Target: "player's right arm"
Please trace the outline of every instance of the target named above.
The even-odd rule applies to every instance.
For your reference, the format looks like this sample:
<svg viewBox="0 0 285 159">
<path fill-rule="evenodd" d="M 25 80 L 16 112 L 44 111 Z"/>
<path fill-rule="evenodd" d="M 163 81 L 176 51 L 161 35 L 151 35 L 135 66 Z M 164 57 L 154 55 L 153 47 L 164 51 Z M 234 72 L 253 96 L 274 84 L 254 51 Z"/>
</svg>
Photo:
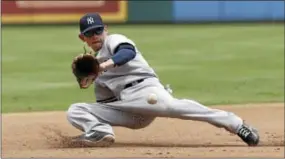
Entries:
<svg viewBox="0 0 285 159">
<path fill-rule="evenodd" d="M 136 49 L 133 42 L 124 36 L 122 35 L 113 35 L 107 40 L 107 44 L 106 44 L 109 51 L 112 56 L 110 59 L 100 64 L 100 67 L 101 71 L 104 71 L 114 67 L 118 67 L 123 65 L 125 64 L 134 58 L 135 58 L 136 54 Z"/>
<path fill-rule="evenodd" d="M 100 66 L 101 71 L 106 70 L 108 70 L 110 68 L 117 67 L 123 65 L 131 60 L 136 56 L 136 52 L 134 46 L 133 46 L 130 44 L 121 44 L 117 47 L 119 48 L 114 52 L 114 54 L 110 59 L 105 62 L 101 63 Z"/>
</svg>

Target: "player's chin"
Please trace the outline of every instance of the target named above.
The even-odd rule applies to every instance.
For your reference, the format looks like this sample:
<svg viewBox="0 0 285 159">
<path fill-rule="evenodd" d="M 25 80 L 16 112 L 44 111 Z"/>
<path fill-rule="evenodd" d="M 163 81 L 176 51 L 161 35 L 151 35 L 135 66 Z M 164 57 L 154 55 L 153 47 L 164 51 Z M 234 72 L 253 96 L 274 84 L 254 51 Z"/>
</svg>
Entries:
<svg viewBox="0 0 285 159">
<path fill-rule="evenodd" d="M 101 42 L 97 42 L 92 44 L 92 49 L 95 51 L 97 51 L 101 49 L 102 47 L 102 43 Z"/>
</svg>

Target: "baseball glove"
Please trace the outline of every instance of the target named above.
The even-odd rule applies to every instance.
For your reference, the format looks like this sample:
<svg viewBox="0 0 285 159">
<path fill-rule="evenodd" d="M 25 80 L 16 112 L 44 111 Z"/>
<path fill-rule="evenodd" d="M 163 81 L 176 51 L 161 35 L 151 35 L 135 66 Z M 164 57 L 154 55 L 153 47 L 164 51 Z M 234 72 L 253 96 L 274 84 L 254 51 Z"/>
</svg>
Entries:
<svg viewBox="0 0 285 159">
<path fill-rule="evenodd" d="M 100 73 L 99 62 L 96 58 L 95 56 L 90 53 L 84 53 L 74 58 L 73 62 L 72 63 L 72 71 L 77 80 L 78 83 L 81 89 L 84 89 L 89 87 L 97 77 L 99 74 Z"/>
</svg>

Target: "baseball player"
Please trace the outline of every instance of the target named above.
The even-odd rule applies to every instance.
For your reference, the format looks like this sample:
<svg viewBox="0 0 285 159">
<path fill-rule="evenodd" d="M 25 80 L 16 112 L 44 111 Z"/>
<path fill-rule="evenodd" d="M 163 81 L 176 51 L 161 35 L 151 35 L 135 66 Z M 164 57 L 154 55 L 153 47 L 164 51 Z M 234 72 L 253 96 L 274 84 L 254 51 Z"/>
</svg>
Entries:
<svg viewBox="0 0 285 159">
<path fill-rule="evenodd" d="M 107 26 L 103 22 L 99 13 L 87 13 L 80 20 L 80 31 L 79 38 L 89 46 L 95 52 L 95 56 L 99 63 L 100 74 L 96 76 L 91 75 L 84 79 L 79 79 L 80 87 L 87 88 L 94 83 L 94 90 L 96 98 L 96 103 L 75 103 L 70 106 L 67 112 L 67 119 L 73 126 L 84 132 L 83 134 L 74 138 L 74 140 L 88 146 L 109 146 L 115 142 L 115 136 L 112 127 L 117 126 L 133 129 L 139 129 L 144 128 L 153 122 L 156 117 L 163 117 L 176 118 L 206 122 L 220 128 L 223 128 L 239 137 L 249 146 L 256 146 L 259 142 L 259 136 L 257 130 L 247 124 L 238 116 L 231 112 L 209 108 L 193 100 L 185 99 L 178 99 L 172 96 L 161 83 L 157 75 L 144 58 L 136 45 L 132 40 L 125 36 L 120 34 L 108 34 Z M 75 57 L 74 62 L 76 62 L 82 55 Z"/>
</svg>

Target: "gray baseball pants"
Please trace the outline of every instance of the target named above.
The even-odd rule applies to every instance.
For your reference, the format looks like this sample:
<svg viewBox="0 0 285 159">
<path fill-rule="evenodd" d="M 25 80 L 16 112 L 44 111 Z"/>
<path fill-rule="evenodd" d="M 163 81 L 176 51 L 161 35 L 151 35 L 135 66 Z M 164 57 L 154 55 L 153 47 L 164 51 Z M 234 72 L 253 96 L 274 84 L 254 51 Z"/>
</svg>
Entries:
<svg viewBox="0 0 285 159">
<path fill-rule="evenodd" d="M 232 133 L 237 133 L 239 127 L 243 124 L 243 120 L 238 116 L 231 112 L 209 108 L 195 101 L 187 99 L 178 99 L 173 97 L 162 85 L 157 78 L 149 78 L 138 84 L 123 90 L 121 93 L 121 100 L 109 103 L 75 103 L 70 106 L 67 112 L 67 119 L 72 125 L 86 133 L 93 131 L 97 131 L 106 132 L 114 135 L 112 127 L 115 126 L 119 126 L 134 129 L 144 128 L 154 121 L 155 117 L 162 117 L 177 118 L 187 120 L 203 121 L 218 127 L 224 128 Z M 158 102 L 155 104 L 149 104 L 147 101 L 147 96 L 151 93 L 155 93 L 158 97 Z"/>
</svg>

